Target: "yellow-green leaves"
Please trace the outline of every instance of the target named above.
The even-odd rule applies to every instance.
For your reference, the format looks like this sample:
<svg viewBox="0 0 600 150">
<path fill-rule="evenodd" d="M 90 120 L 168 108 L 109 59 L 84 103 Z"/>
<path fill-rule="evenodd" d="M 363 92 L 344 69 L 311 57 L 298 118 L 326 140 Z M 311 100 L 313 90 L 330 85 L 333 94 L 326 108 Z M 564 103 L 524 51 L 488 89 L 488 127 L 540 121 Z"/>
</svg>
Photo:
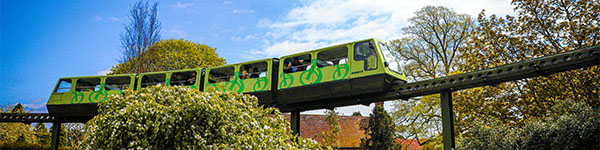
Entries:
<svg viewBox="0 0 600 150">
<path fill-rule="evenodd" d="M 123 63 L 118 64 L 111 69 L 112 74 L 135 73 L 174 70 L 207 67 L 217 66 L 225 64 L 225 59 L 219 57 L 214 48 L 210 47 L 206 45 L 188 41 L 183 39 L 178 40 L 172 39 L 162 40 L 155 43 L 144 52 L 140 54 L 140 56 Z"/>
</svg>

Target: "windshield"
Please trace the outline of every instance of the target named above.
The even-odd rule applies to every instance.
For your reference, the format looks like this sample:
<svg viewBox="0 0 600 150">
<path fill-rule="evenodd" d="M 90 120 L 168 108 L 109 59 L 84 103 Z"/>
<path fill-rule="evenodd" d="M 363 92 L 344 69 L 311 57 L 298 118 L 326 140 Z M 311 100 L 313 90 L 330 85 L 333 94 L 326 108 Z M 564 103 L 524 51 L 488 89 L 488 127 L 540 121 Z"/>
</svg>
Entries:
<svg viewBox="0 0 600 150">
<path fill-rule="evenodd" d="M 400 61 L 398 52 L 397 52 L 392 48 L 380 42 L 379 43 L 379 47 L 384 57 L 384 61 L 388 63 L 389 64 L 388 68 L 391 70 L 400 74 L 402 74 L 400 66 Z"/>
</svg>

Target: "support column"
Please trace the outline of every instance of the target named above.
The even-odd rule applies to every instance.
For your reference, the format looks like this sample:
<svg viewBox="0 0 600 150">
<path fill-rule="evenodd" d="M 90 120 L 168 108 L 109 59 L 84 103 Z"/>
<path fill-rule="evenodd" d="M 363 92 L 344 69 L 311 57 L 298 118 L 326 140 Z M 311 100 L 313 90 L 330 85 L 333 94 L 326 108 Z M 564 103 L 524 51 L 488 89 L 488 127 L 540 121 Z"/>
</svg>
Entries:
<svg viewBox="0 0 600 150">
<path fill-rule="evenodd" d="M 52 131 L 51 141 L 51 145 L 50 149 L 53 150 L 58 150 L 59 144 L 60 144 L 60 140 L 61 122 L 53 122 Z"/>
<path fill-rule="evenodd" d="M 454 118 L 452 102 L 452 91 L 448 90 L 445 90 L 440 93 L 441 95 L 441 107 L 442 115 L 443 137 L 443 149 L 446 150 L 450 150 L 455 148 L 454 123 Z"/>
<path fill-rule="evenodd" d="M 291 114 L 290 118 L 291 120 L 291 126 L 292 132 L 294 135 L 298 135 L 299 137 L 300 133 L 300 111 L 292 111 Z"/>
</svg>

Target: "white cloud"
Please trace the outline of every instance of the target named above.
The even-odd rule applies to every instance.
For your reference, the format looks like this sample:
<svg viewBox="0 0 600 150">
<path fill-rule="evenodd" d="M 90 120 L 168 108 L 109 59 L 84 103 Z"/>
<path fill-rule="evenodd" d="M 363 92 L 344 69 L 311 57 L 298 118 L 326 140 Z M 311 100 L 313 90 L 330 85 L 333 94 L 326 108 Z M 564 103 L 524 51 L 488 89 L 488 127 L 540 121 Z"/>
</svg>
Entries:
<svg viewBox="0 0 600 150">
<path fill-rule="evenodd" d="M 223 4 L 228 5 L 228 4 L 232 4 L 232 2 L 230 1 L 224 1 Z"/>
<path fill-rule="evenodd" d="M 29 103 L 25 104 L 21 104 L 27 109 L 32 110 L 35 112 L 37 112 L 45 110 L 46 104 L 46 99 L 40 98 L 36 99 L 35 99 Z"/>
<path fill-rule="evenodd" d="M 119 21 L 120 19 L 116 17 L 110 17 L 107 19 L 114 21 Z"/>
<path fill-rule="evenodd" d="M 245 41 L 253 39 L 257 39 L 257 37 L 253 35 L 248 35 L 244 37 L 243 38 L 234 36 L 234 37 L 231 38 L 231 40 L 236 41 Z"/>
<path fill-rule="evenodd" d="M 194 6 L 193 5 L 192 3 L 185 3 L 177 2 L 177 3 L 170 5 L 169 6 L 173 8 L 185 8 L 190 6 Z"/>
<path fill-rule="evenodd" d="M 355 112 L 360 112 L 362 116 L 369 116 L 375 106 L 375 103 L 371 103 L 369 106 L 361 105 L 356 105 L 341 107 L 337 107 L 336 110 L 338 112 L 342 114 L 340 115 L 348 116 L 352 115 Z M 385 110 L 389 113 L 393 111 L 393 105 L 394 101 L 386 101 L 388 102 L 384 102 L 384 110 Z M 303 114 L 325 114 L 326 109 L 317 109 L 319 110 L 315 110 L 305 111 L 301 113 Z"/>
<path fill-rule="evenodd" d="M 94 19 L 99 21 L 103 20 L 103 17 L 99 16 L 101 15 L 96 15 L 95 14 Z"/>
<path fill-rule="evenodd" d="M 291 9 L 284 18 L 273 20 L 264 19 L 259 21 L 258 26 L 267 28 L 269 31 L 264 34 L 262 38 L 267 39 L 264 43 L 264 49 L 261 53 L 266 56 L 273 57 L 314 49 L 340 43 L 370 38 L 377 38 L 385 41 L 402 37 L 401 28 L 408 26 L 407 19 L 413 16 L 415 12 L 423 7 L 430 5 L 448 7 L 461 14 L 465 13 L 471 15 L 474 19 L 482 9 L 486 9 L 486 15 L 496 14 L 502 16 L 509 14 L 514 14 L 509 0 L 490 0 L 474 1 L 466 0 L 448 1 L 426 0 L 422 1 L 402 0 L 383 0 L 375 1 L 353 0 L 310 0 L 304 1 L 296 7 Z"/>
<path fill-rule="evenodd" d="M 106 75 L 111 72 L 110 69 L 112 68 L 108 68 L 97 72 L 96 75 Z"/>
<path fill-rule="evenodd" d="M 231 11 L 234 13 L 251 13 L 256 12 L 254 10 L 250 9 L 235 9 Z"/>
</svg>

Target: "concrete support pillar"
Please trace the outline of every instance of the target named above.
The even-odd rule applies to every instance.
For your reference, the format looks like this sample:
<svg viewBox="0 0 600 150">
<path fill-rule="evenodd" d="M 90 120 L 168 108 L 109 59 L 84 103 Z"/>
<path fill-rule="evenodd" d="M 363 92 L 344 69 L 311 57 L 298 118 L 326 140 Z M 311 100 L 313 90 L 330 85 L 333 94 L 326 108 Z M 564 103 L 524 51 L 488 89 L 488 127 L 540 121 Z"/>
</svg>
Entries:
<svg viewBox="0 0 600 150">
<path fill-rule="evenodd" d="M 452 102 L 452 91 L 448 90 L 445 90 L 439 94 L 441 94 L 441 107 L 442 115 L 443 137 L 443 149 L 446 150 L 450 150 L 455 148 L 454 123 L 454 118 Z"/>
</svg>

